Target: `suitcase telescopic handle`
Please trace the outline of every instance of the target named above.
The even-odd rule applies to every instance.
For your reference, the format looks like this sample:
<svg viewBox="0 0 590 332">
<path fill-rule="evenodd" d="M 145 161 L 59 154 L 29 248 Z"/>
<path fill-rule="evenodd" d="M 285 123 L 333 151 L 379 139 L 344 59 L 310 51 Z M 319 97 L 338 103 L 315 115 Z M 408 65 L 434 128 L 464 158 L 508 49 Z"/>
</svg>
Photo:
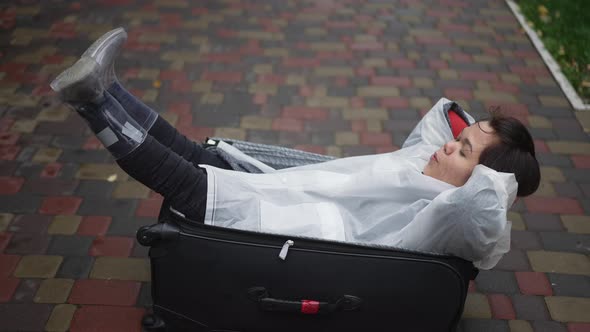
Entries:
<svg viewBox="0 0 590 332">
<path fill-rule="evenodd" d="M 312 300 L 301 300 L 297 301 L 271 298 L 269 292 L 263 287 L 253 287 L 248 290 L 248 297 L 259 305 L 260 310 L 274 312 L 289 312 L 305 314 L 326 314 L 341 311 L 350 311 L 359 310 L 363 301 L 358 297 L 350 295 L 343 295 L 333 302 L 323 302 Z"/>
</svg>

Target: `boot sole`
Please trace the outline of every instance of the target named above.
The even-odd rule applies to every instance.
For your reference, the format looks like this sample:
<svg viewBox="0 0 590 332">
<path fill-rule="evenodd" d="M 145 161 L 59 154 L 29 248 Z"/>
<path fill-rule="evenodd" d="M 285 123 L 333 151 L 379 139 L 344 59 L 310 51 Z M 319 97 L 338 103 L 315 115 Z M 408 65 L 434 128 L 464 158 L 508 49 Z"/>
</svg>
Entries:
<svg viewBox="0 0 590 332">
<path fill-rule="evenodd" d="M 99 67 L 96 61 L 93 59 L 85 57 L 80 59 L 73 65 L 61 73 L 50 83 L 50 87 L 57 92 L 61 92 L 66 89 L 78 83 L 81 83 L 90 79 L 95 79 L 97 75 L 98 67 Z"/>
<path fill-rule="evenodd" d="M 81 57 L 88 57 L 95 58 L 97 54 L 101 52 L 104 47 L 109 44 L 110 40 L 113 38 L 123 35 L 122 39 L 127 40 L 127 34 L 123 28 L 117 28 L 104 34 L 98 39 L 85 51 Z"/>
</svg>

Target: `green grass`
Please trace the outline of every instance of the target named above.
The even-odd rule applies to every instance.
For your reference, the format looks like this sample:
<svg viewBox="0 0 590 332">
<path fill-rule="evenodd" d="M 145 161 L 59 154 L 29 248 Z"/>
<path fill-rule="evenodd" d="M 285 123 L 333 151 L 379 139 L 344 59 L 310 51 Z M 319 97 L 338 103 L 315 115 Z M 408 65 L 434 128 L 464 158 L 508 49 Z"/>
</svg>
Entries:
<svg viewBox="0 0 590 332">
<path fill-rule="evenodd" d="M 559 64 L 564 74 L 585 103 L 590 103 L 590 0 L 516 0 L 523 14 L 531 26 L 539 35 L 547 49 Z"/>
</svg>

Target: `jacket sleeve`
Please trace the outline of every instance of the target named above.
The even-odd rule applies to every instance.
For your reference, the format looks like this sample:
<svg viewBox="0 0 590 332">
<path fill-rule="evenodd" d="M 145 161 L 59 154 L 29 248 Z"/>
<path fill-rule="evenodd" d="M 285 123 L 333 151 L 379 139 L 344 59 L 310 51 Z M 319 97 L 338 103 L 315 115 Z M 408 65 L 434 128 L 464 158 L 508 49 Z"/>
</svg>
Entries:
<svg viewBox="0 0 590 332">
<path fill-rule="evenodd" d="M 484 269 L 491 269 L 509 249 L 511 224 L 506 218 L 506 214 L 515 197 L 517 186 L 513 174 L 497 172 L 479 164 L 465 186 L 447 190 L 440 194 L 416 215 L 413 221 L 403 228 L 398 235 L 400 247 L 419 251 L 432 252 L 457 256 L 473 262 L 478 267 Z"/>
<path fill-rule="evenodd" d="M 453 134 L 450 125 L 450 121 L 448 115 L 449 111 L 455 102 L 442 97 L 426 114 L 420 121 L 412 131 L 401 147 L 404 148 L 421 143 L 432 145 L 441 146 L 450 141 L 453 140 Z M 458 114 L 470 124 L 474 123 L 474 119 L 457 105 L 457 111 L 461 114 Z"/>
</svg>

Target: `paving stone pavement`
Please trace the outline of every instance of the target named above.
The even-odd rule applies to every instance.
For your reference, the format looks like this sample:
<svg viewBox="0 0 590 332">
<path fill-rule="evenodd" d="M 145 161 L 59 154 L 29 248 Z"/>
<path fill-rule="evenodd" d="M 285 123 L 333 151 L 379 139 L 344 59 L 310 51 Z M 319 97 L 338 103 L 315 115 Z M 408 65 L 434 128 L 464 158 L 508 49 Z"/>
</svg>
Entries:
<svg viewBox="0 0 590 332">
<path fill-rule="evenodd" d="M 542 185 L 537 194 L 519 201 L 509 214 L 513 224 L 512 249 L 493 270 L 483 272 L 471 285 L 459 331 L 562 331 L 577 332 L 590 331 L 590 113 L 575 113 L 503 0 L 403 0 L 371 1 L 364 0 L 256 1 L 121 0 L 63 1 L 19 0 L 0 4 L 0 290 L 0 331 L 140 331 L 139 320 L 149 305 L 149 264 L 145 250 L 133 238 L 139 226 L 154 223 L 162 198 L 133 181 L 120 170 L 78 116 L 56 100 L 47 83 L 73 62 L 95 38 L 118 25 L 126 28 L 130 37 L 117 63 L 117 72 L 124 84 L 189 137 L 199 141 L 208 136 L 221 136 L 292 147 L 339 157 L 392 151 L 398 148 L 418 120 L 441 96 L 456 100 L 477 118 L 496 105 L 525 122 L 533 133 L 542 169 Z"/>
</svg>

